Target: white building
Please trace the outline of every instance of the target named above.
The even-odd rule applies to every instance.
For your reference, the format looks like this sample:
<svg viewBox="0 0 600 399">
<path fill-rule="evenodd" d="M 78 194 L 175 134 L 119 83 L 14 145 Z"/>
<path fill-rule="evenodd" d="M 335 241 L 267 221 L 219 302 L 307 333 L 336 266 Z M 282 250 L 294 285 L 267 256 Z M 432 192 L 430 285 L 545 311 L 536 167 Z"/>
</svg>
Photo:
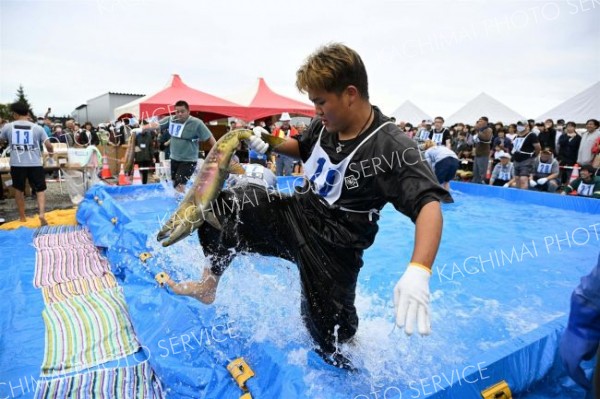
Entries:
<svg viewBox="0 0 600 399">
<path fill-rule="evenodd" d="M 100 123 L 101 123 L 113 120 L 113 110 L 118 107 L 144 96 L 140 94 L 119 93 L 115 92 L 109 92 L 89 100 L 86 103 L 81 105 L 71 112 L 71 115 L 75 121 L 82 124 L 89 120 L 95 127 Z"/>
</svg>

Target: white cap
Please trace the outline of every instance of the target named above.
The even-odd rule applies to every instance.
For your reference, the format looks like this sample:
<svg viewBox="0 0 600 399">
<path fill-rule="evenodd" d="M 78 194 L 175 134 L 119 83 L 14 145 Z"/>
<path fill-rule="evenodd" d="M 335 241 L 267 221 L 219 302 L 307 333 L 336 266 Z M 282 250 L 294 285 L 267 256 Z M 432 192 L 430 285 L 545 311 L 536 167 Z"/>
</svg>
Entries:
<svg viewBox="0 0 600 399">
<path fill-rule="evenodd" d="M 291 117 L 290 117 L 289 113 L 285 112 L 281 114 L 281 116 L 279 120 L 280 122 L 291 121 Z"/>
</svg>

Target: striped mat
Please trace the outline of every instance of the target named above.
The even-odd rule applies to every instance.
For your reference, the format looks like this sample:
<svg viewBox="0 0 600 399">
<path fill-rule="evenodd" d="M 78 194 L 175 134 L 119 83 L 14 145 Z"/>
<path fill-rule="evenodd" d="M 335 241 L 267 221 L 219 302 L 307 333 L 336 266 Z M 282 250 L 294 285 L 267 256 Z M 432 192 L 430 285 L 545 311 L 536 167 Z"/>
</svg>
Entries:
<svg viewBox="0 0 600 399">
<path fill-rule="evenodd" d="M 61 234 L 50 234 L 40 235 L 34 238 L 34 245 L 37 249 L 44 248 L 64 247 L 71 246 L 79 246 L 83 244 L 93 244 L 91 235 L 85 230 L 81 230 L 77 231 L 74 231 Z"/>
<path fill-rule="evenodd" d="M 63 225 L 57 226 L 43 226 L 35 230 L 33 238 L 35 238 L 41 235 L 52 234 L 62 234 L 76 231 L 85 230 L 84 226 L 79 225 L 75 226 Z"/>
<path fill-rule="evenodd" d="M 42 380 L 38 381 L 35 397 L 36 399 L 81 398 L 97 398 L 142 399 L 163 398 L 164 396 L 160 383 L 156 378 L 147 361 L 134 366 L 112 369 L 99 369 L 91 372 L 50 380 Z"/>
<path fill-rule="evenodd" d="M 94 244 L 80 245 L 76 247 L 52 248 L 38 248 L 36 255 L 36 267 L 34 279 L 34 286 L 38 288 L 44 286 L 49 286 L 72 280 L 95 276 L 99 277 L 110 271 L 109 265 L 106 259 L 101 256 Z"/>
<path fill-rule="evenodd" d="M 46 305 L 48 305 L 56 302 L 60 302 L 78 295 L 85 295 L 94 292 L 100 291 L 117 286 L 116 280 L 112 273 L 107 273 L 100 277 L 95 276 L 88 278 L 74 280 L 56 284 L 56 285 L 42 287 L 42 294 Z"/>
<path fill-rule="evenodd" d="M 96 365 L 123 357 L 136 352 L 140 347 L 135 337 L 122 292 L 120 286 L 102 291 L 73 297 L 66 300 L 48 305 L 42 313 L 45 325 L 45 343 L 46 349 L 41 372 L 42 376 L 56 376 L 76 371 L 80 371 Z"/>
</svg>

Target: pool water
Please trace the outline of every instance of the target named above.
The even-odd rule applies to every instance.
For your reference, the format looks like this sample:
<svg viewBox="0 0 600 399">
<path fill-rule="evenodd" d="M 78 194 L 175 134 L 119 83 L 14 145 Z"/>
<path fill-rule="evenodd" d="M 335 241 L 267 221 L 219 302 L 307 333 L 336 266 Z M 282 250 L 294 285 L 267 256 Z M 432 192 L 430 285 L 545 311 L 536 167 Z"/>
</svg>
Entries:
<svg viewBox="0 0 600 399">
<path fill-rule="evenodd" d="M 217 317 L 231 321 L 240 339 L 240 351 L 248 350 L 244 357 L 253 362 L 251 349 L 263 345 L 280 355 L 280 366 L 295 371 L 296 380 L 280 383 L 294 385 L 301 394 L 293 397 L 320 398 L 376 398 L 427 397 L 443 389 L 436 382 L 453 383 L 470 372 L 476 371 L 482 380 L 487 378 L 485 356 L 546 324 L 568 316 L 570 294 L 582 276 L 588 273 L 595 264 L 600 248 L 600 216 L 532 204 L 516 204 L 506 200 L 476 196 L 453 191 L 454 203 L 443 205 L 444 223 L 443 237 L 431 278 L 431 307 L 432 333 L 429 337 L 407 336 L 394 326 L 393 289 L 410 259 L 414 238 L 414 224 L 390 206 L 384 208 L 380 221 L 380 230 L 373 246 L 365 252 L 363 269 L 360 274 L 356 301 L 360 323 L 355 343 L 339 348 L 359 369 L 358 373 L 345 373 L 326 365 L 312 352 L 312 343 L 300 317 L 300 284 L 295 265 L 284 260 L 252 254 L 238 256 L 221 280 L 216 302 L 211 306 L 180 298 L 199 315 L 211 308 Z M 169 248 L 163 248 L 154 240 L 160 224 L 175 209 L 177 202 L 172 191 L 148 190 L 114 197 L 132 218 L 146 227 L 148 234 L 147 244 L 156 258 L 156 265 L 177 280 L 197 279 L 206 263 L 195 234 Z"/>
</svg>

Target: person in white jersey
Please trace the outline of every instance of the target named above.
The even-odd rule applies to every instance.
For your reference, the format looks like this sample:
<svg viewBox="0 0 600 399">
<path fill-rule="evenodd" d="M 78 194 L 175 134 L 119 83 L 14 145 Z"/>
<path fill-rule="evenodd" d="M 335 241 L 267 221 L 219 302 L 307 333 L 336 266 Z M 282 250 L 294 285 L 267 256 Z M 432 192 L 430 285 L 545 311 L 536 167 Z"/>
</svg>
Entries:
<svg viewBox="0 0 600 399">
<path fill-rule="evenodd" d="M 24 193 L 27 180 L 36 193 L 40 223 L 43 226 L 48 224 L 45 218 L 45 192 L 46 188 L 45 173 L 42 164 L 42 153 L 44 145 L 52 158 L 53 148 L 44 129 L 40 126 L 29 121 L 28 116 L 29 111 L 27 103 L 16 102 L 9 106 L 15 121 L 5 124 L 0 133 L 0 140 L 8 144 L 10 151 L 10 171 L 15 191 L 15 199 L 21 223 L 26 221 L 25 208 L 25 198 Z"/>
<path fill-rule="evenodd" d="M 378 230 L 379 211 L 389 202 L 416 224 L 414 246 L 411 258 L 389 265 L 390 278 L 400 278 L 393 291 L 396 324 L 410 334 L 416 330 L 424 336 L 430 333 L 429 280 L 441 237 L 442 225 L 441 202 L 453 202 L 449 193 L 439 185 L 428 164 L 421 158 L 417 143 L 403 134 L 394 123 L 369 101 L 367 73 L 361 57 L 352 49 L 342 44 L 330 44 L 319 49 L 307 59 L 297 72 L 297 86 L 315 105 L 316 117 L 304 133 L 287 140 L 274 151 L 304 161 L 304 186 L 296 188 L 292 196 L 270 194 L 264 187 L 253 185 L 222 191 L 217 203 L 227 203 L 218 217 L 222 230 L 205 223 L 198 230 L 200 243 L 210 263 L 199 282 L 167 283 L 176 293 L 195 297 L 206 304 L 214 301 L 219 280 L 237 253 L 250 252 L 285 258 L 298 265 L 302 290 L 301 310 L 304 321 L 316 344 L 316 351 L 328 362 L 338 367 L 353 368 L 352 364 L 338 352 L 338 344 L 350 341 L 357 331 L 358 323 L 355 301 L 357 278 L 363 263 L 363 251 L 372 245 Z M 249 138 L 249 147 L 264 154 L 268 146 L 259 136 Z M 255 204 L 244 203 L 244 198 L 251 199 Z M 260 227 L 263 234 L 255 234 Z"/>
</svg>

